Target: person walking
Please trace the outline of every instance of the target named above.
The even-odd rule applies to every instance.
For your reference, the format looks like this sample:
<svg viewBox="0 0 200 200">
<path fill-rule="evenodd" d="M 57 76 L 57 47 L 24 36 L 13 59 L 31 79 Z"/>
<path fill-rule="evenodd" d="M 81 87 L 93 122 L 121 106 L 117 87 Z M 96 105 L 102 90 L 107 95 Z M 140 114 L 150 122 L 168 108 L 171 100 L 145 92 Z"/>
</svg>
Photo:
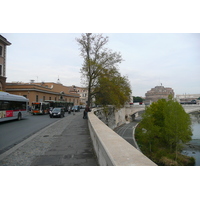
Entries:
<svg viewBox="0 0 200 200">
<path fill-rule="evenodd" d="M 73 109 L 73 115 L 75 115 L 75 106 Z"/>
<path fill-rule="evenodd" d="M 88 112 L 90 112 L 91 111 L 88 105 L 87 105 L 84 111 L 83 119 L 88 119 Z"/>
<path fill-rule="evenodd" d="M 71 112 L 71 107 L 69 105 L 68 110 L 68 114 L 72 113 Z"/>
</svg>

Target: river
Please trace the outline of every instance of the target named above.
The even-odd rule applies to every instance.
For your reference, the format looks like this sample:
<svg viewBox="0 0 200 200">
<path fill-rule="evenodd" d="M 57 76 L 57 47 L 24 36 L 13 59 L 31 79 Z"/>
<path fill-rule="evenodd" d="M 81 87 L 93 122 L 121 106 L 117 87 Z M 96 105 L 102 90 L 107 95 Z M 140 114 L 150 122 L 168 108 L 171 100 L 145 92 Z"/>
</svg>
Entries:
<svg viewBox="0 0 200 200">
<path fill-rule="evenodd" d="M 182 154 L 194 157 L 196 162 L 195 161 L 195 166 L 200 166 L 200 113 L 196 112 L 192 113 L 190 115 L 192 121 L 192 125 L 193 133 L 192 140 L 186 144 L 186 145 L 182 153 Z"/>
</svg>

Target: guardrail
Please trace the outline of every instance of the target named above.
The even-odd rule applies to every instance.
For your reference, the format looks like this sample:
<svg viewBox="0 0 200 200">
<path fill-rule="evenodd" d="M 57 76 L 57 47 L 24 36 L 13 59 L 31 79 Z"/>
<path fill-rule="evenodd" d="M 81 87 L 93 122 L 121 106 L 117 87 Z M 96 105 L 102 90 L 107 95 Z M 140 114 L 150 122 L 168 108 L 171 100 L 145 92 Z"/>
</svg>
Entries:
<svg viewBox="0 0 200 200">
<path fill-rule="evenodd" d="M 89 112 L 91 113 L 88 113 L 88 122 L 90 133 L 93 143 L 97 158 L 100 166 L 156 166 L 156 164 L 139 151 L 131 145 L 125 140 L 116 133 L 102 122 L 93 112 Z"/>
</svg>

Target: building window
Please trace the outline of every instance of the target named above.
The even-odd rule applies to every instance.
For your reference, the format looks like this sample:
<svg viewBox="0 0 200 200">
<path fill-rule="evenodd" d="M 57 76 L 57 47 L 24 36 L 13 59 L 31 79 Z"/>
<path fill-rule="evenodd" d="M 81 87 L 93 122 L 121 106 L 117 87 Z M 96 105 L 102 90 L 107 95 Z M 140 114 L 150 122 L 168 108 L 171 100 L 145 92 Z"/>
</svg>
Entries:
<svg viewBox="0 0 200 200">
<path fill-rule="evenodd" d="M 36 102 L 38 102 L 38 95 L 36 95 Z"/>
<path fill-rule="evenodd" d="M 0 66 L 0 76 L 4 75 L 3 74 L 2 69 L 3 71 L 3 68 L 1 64 Z"/>
<path fill-rule="evenodd" d="M 3 48 L 0 44 L 0 56 L 3 56 Z"/>
<path fill-rule="evenodd" d="M 51 100 L 51 97 L 49 97 L 49 100 Z"/>
<path fill-rule="evenodd" d="M 43 96 L 43 101 L 45 101 L 45 96 Z"/>
</svg>

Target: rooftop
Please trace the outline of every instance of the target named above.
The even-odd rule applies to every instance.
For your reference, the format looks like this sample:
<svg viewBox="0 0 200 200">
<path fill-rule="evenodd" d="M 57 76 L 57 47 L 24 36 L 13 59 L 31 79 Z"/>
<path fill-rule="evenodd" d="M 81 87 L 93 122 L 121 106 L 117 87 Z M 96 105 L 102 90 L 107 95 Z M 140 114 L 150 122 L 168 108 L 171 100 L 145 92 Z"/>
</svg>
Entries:
<svg viewBox="0 0 200 200">
<path fill-rule="evenodd" d="M 1 35 L 0 36 L 0 41 L 4 43 L 6 45 L 11 45 L 11 44 L 6 38 Z"/>
</svg>

